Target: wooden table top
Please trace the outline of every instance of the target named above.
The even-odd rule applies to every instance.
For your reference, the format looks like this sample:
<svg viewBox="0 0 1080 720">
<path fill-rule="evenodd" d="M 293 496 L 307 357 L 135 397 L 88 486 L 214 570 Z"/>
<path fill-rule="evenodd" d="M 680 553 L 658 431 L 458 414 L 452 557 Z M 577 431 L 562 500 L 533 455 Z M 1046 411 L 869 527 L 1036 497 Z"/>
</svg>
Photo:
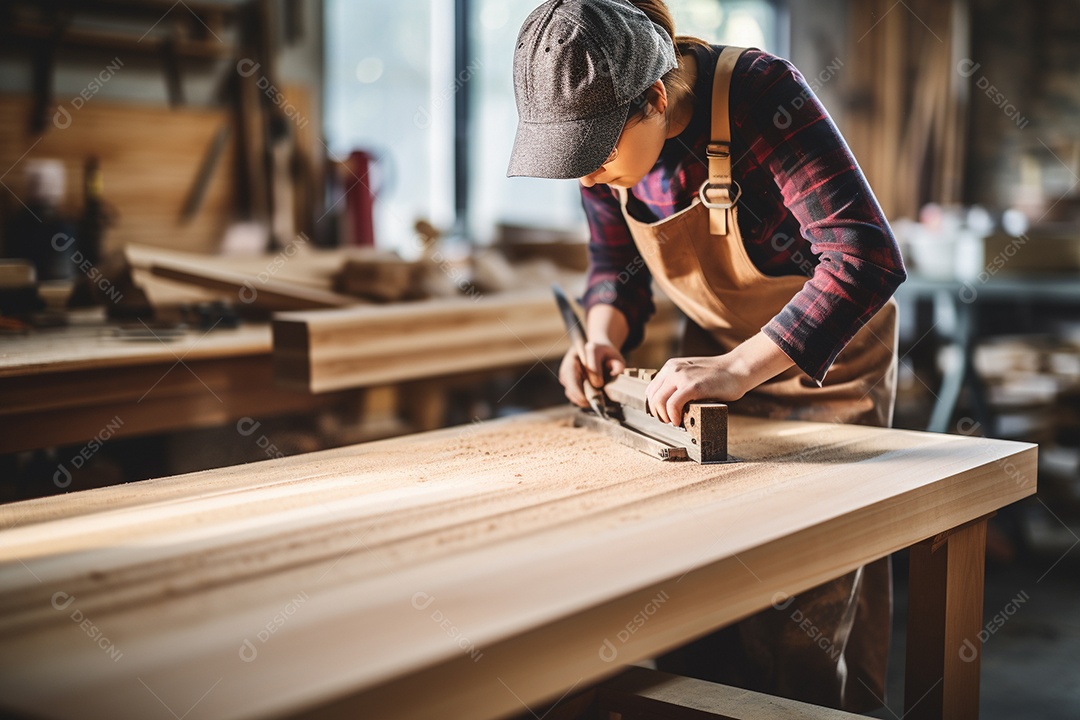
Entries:
<svg viewBox="0 0 1080 720">
<path fill-rule="evenodd" d="M 49 717 L 264 717 L 320 708 L 367 717 L 496 717 L 585 684 L 738 618 L 898 549 L 969 521 L 1035 492 L 1036 446 L 1023 443 L 852 426 L 731 418 L 730 448 L 739 463 L 709 466 L 660 462 L 570 424 L 570 409 L 561 409 L 277 460 L 0 506 L 0 704 Z"/>
<path fill-rule="evenodd" d="M 272 347 L 269 323 L 244 324 L 234 329 L 218 329 L 208 332 L 196 329 L 187 331 L 180 337 L 163 341 L 151 336 L 137 340 L 121 337 L 115 324 L 106 324 L 100 311 L 71 313 L 71 325 L 65 327 L 40 329 L 28 335 L 0 337 L 0 377 L 15 377 L 65 371 L 110 368 L 175 362 L 178 356 L 191 360 L 261 354 L 269 355 Z"/>
</svg>

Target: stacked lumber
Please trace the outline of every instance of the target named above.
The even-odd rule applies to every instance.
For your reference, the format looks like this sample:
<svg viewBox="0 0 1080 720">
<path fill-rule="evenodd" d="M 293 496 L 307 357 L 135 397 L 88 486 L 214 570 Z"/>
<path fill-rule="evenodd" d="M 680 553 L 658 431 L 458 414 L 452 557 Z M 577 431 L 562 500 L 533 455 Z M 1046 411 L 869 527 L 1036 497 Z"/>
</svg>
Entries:
<svg viewBox="0 0 1080 720">
<path fill-rule="evenodd" d="M 14 453 L 53 445 L 82 444 L 108 430 L 109 437 L 128 437 L 186 429 L 212 427 L 246 416 L 262 418 L 289 412 L 310 412 L 326 406 L 331 397 L 290 392 L 274 387 L 270 358 L 271 332 L 266 324 L 245 324 L 238 328 L 211 332 L 196 331 L 167 335 L 161 329 L 146 330 L 145 341 L 131 341 L 132 335 L 103 327 L 101 310 L 80 310 L 69 313 L 69 326 L 40 330 L 0 345 L 0 453 Z"/>
<path fill-rule="evenodd" d="M 294 244 L 277 254 L 246 256 L 212 256 L 133 245 L 124 250 L 141 283 L 154 285 L 154 278 L 162 278 L 187 286 L 215 291 L 219 298 L 272 311 L 343 307 L 359 304 L 364 301 L 384 302 L 415 298 L 420 294 L 422 265 L 400 259 L 396 254 L 365 249 L 317 250 Z"/>
<path fill-rule="evenodd" d="M 335 310 L 275 314 L 273 322 L 275 377 L 284 386 L 305 388 L 316 393 L 345 388 L 368 386 L 546 360 L 560 356 L 568 346 L 565 330 L 549 290 L 486 296 L 428 300 L 380 307 L 369 306 Z"/>
<path fill-rule="evenodd" d="M 974 351 L 974 366 L 987 388 L 987 396 L 997 420 L 996 434 L 1050 444 L 1071 439 L 1069 444 L 1080 445 L 1080 421 L 1077 417 L 1077 398 L 1080 394 L 1080 343 L 1044 336 L 1002 336 L 981 343 Z"/>
<path fill-rule="evenodd" d="M 384 302 L 388 302 L 416 299 L 422 295 L 422 285 L 424 269 L 420 263 L 404 260 L 395 255 L 388 254 L 384 256 L 360 257 L 347 257 L 334 277 L 334 288 L 338 293 Z"/>
<path fill-rule="evenodd" d="M 549 262 L 529 261 L 512 266 L 498 250 L 479 251 L 456 262 L 426 257 L 414 261 L 403 259 L 395 253 L 368 248 L 313 249 L 300 239 L 276 254 L 244 255 L 204 255 L 130 244 L 125 250 L 126 259 L 136 271 L 141 284 L 152 285 L 161 278 L 193 288 L 215 291 L 219 297 L 274 311 L 342 307 L 368 302 L 385 303 L 431 298 L 477 297 L 480 292 L 499 292 L 527 287 L 548 288 L 552 282 L 572 283 L 580 281 L 580 274 L 561 271 Z"/>
<path fill-rule="evenodd" d="M 570 345 L 566 331 L 549 288 L 545 289 L 427 300 L 386 306 L 364 306 L 320 311 L 277 313 L 273 319 L 275 377 L 280 384 L 317 393 L 475 371 L 541 363 L 561 357 Z M 661 365 L 670 355 L 680 322 L 678 311 L 668 299 L 658 295 L 655 300 L 657 311 L 647 326 L 645 344 L 634 353 L 637 362 Z"/>
<path fill-rule="evenodd" d="M 220 291 L 236 297 L 242 303 L 271 310 L 306 308 L 341 307 L 357 303 L 353 298 L 285 281 L 276 280 L 268 274 L 252 274 L 216 268 L 206 261 L 196 262 L 155 258 L 151 263 L 149 269 L 152 274 L 179 282 Z"/>
<path fill-rule="evenodd" d="M 1027 513 L 1020 521 L 1030 548 L 1059 555 L 1075 537 L 1070 529 L 1080 525 L 1080 339 L 1074 332 L 1059 336 L 1044 335 L 1002 336 L 983 341 L 974 351 L 974 366 L 985 385 L 993 428 L 959 426 L 961 431 L 1040 443 L 1040 470 L 1041 494 L 1055 514 Z"/>
</svg>

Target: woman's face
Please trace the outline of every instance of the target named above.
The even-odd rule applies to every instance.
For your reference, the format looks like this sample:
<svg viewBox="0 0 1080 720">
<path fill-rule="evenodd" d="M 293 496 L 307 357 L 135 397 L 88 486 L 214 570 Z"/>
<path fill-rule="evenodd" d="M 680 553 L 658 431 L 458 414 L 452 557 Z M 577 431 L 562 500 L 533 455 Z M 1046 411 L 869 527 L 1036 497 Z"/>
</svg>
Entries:
<svg viewBox="0 0 1080 720">
<path fill-rule="evenodd" d="M 668 134 L 668 124 L 664 112 L 667 102 L 662 82 L 657 81 L 661 93 L 650 107 L 646 117 L 624 128 L 615 148 L 607 161 L 596 171 L 578 180 L 587 188 L 599 183 L 619 186 L 629 188 L 635 186 L 656 164 Z"/>
</svg>

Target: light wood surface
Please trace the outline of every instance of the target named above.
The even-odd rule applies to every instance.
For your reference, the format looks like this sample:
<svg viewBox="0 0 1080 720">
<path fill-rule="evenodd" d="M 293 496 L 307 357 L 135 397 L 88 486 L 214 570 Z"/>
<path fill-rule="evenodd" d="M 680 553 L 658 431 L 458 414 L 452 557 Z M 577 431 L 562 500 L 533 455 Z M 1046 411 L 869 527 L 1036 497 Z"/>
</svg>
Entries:
<svg viewBox="0 0 1080 720">
<path fill-rule="evenodd" d="M 126 248 L 125 253 L 132 267 L 178 282 L 217 291 L 237 305 L 251 305 L 271 310 L 293 310 L 350 306 L 361 302 L 355 298 L 330 291 L 333 275 L 345 262 L 348 255 L 342 251 L 315 251 L 300 245 L 293 245 L 277 254 L 253 256 L 208 256 L 135 245 Z"/>
<path fill-rule="evenodd" d="M 566 333 L 549 289 L 518 294 L 431 300 L 380 307 L 363 307 L 338 310 L 275 314 L 273 324 L 275 369 L 280 383 L 307 388 L 313 393 L 417 378 L 535 361 L 560 356 L 568 346 Z"/>
<path fill-rule="evenodd" d="M 110 424 L 116 427 L 108 436 L 124 437 L 217 425 L 244 416 L 268 417 L 276 414 L 314 410 L 332 400 L 277 387 L 272 376 L 270 330 L 267 324 L 243 325 L 236 329 L 188 330 L 175 339 L 159 340 L 148 334 L 141 340 L 124 339 L 115 326 L 106 325 L 101 310 L 73 312 L 69 327 L 39 330 L 27 336 L 0 337 L 0 453 L 84 442 L 102 433 Z"/>
<path fill-rule="evenodd" d="M 572 427 L 568 408 L 255 464 L 0 506 L 0 693 L 7 706 L 52 717 L 157 717 L 166 708 L 187 718 L 280 716 L 307 711 L 311 717 L 493 718 L 560 695 L 748 614 L 879 557 L 992 512 L 1035 491 L 1035 445 L 872 428 L 731 418 L 730 448 L 744 463 L 708 466 L 658 462 L 599 434 Z"/>
<path fill-rule="evenodd" d="M 275 374 L 281 384 L 291 387 L 303 387 L 314 393 L 413 379 L 551 360 L 563 356 L 570 342 L 550 289 L 546 289 L 456 298 L 445 298 L 392 305 L 275 314 L 273 323 Z M 657 298 L 657 314 L 650 320 L 646 338 L 666 345 L 676 333 L 677 313 L 670 301 Z"/>
<path fill-rule="evenodd" d="M 603 714 L 597 717 L 607 720 L 613 716 L 626 720 L 641 720 L 659 718 L 670 720 L 855 720 L 863 716 L 692 678 L 678 676 L 641 667 L 632 667 L 597 687 L 595 708 Z"/>
<path fill-rule="evenodd" d="M 267 354 L 271 348 L 271 334 L 268 324 L 246 324 L 234 329 L 220 329 L 209 332 L 193 330 L 174 340 L 160 341 L 152 337 L 142 341 L 127 340 L 120 335 L 115 324 L 106 324 L 101 310 L 71 312 L 69 318 L 71 325 L 60 328 L 38 330 L 28 335 L 0 337 L 0 377 L 22 377 L 44 373 L 117 367 L 158 362 L 174 362 L 178 356 L 191 360 L 232 356 Z"/>
</svg>

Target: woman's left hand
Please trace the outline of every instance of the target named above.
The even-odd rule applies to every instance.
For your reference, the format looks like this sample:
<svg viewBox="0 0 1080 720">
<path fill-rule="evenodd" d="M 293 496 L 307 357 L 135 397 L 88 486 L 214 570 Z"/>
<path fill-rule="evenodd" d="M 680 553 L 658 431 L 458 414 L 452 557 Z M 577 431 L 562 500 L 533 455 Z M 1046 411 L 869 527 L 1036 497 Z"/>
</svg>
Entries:
<svg viewBox="0 0 1080 720">
<path fill-rule="evenodd" d="M 760 331 L 724 355 L 714 356 L 675 358 L 667 361 L 648 386 L 646 392 L 648 406 L 656 417 L 677 427 L 681 425 L 685 404 L 697 400 L 714 400 L 722 402 L 733 402 L 762 383 L 792 367 L 794 363 L 764 332 Z"/>
<path fill-rule="evenodd" d="M 750 389 L 745 386 L 745 377 L 734 371 L 730 355 L 675 358 L 668 360 L 647 387 L 646 394 L 648 405 L 655 416 L 663 422 L 669 422 L 677 427 L 681 425 L 684 408 L 688 402 L 706 399 L 727 402 L 738 400 Z"/>
</svg>

